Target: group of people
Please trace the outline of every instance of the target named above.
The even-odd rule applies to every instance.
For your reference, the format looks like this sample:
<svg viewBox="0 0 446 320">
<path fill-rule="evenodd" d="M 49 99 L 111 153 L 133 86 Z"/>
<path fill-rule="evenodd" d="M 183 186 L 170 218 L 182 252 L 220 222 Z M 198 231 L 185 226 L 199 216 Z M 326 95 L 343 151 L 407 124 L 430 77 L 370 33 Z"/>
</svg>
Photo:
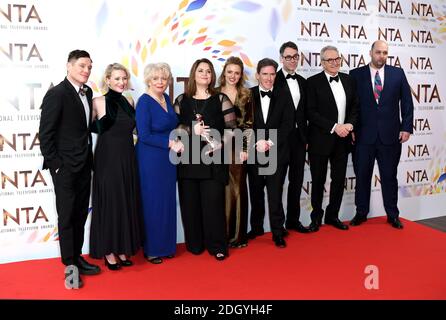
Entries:
<svg viewBox="0 0 446 320">
<path fill-rule="evenodd" d="M 281 70 L 275 60 L 266 57 L 258 62 L 256 71 L 257 87 L 246 88 L 243 62 L 237 57 L 228 58 L 218 79 L 211 61 L 205 58 L 196 60 L 191 68 L 185 92 L 173 101 L 165 92 L 173 76 L 167 63 L 148 64 L 144 71 L 145 93 L 140 96 L 136 104 L 122 93 L 130 87 L 130 72 L 118 62 L 107 66 L 103 79 L 104 96 L 93 98 L 92 90 L 86 85 L 92 68 L 92 61 L 87 51 L 73 50 L 68 57 L 66 79 L 48 91 L 43 100 L 39 134 L 45 169 L 50 170 L 55 189 L 62 263 L 74 270 L 77 287 L 83 286 L 80 274 L 98 274 L 101 268 L 86 261 L 81 254 L 90 193 L 90 177 L 93 169 L 90 257 L 102 259 L 110 271 L 133 265 L 130 259 L 142 246 L 146 260 L 157 265 L 176 254 L 176 194 L 177 186 L 186 247 L 192 254 L 200 254 L 206 250 L 220 262 L 229 256 L 228 248 L 243 248 L 252 240 L 264 234 L 265 200 L 265 186 L 272 239 L 277 247 L 284 248 L 290 229 L 302 233 L 317 232 L 323 222 L 345 231 L 349 226 L 339 219 L 346 173 L 348 155 L 353 149 L 353 160 L 357 183 L 355 192 L 356 214 L 350 225 L 357 226 L 366 221 L 369 210 L 372 172 L 376 158 L 380 172 L 384 205 L 390 225 L 399 229 L 403 228 L 397 207 L 398 191 L 397 168 L 401 153 L 401 145 L 412 134 L 413 106 L 409 86 L 403 70 L 386 64 L 389 46 L 383 41 L 374 41 L 370 51 L 371 63 L 346 73 L 339 72 L 342 60 L 336 47 L 328 46 L 321 49 L 322 71 L 306 80 L 297 73 L 299 54 L 297 45 L 290 41 L 279 47 Z M 300 199 L 307 151 L 312 179 L 311 204 L 311 224 L 307 227 L 300 222 Z M 322 203 L 329 161 L 331 172 L 329 203 L 324 211 Z M 282 204 L 283 186 L 288 172 L 286 213 Z M 99 134 L 93 157 L 91 131 Z M 237 129 L 243 133 L 242 144 L 235 143 Z M 248 202 L 251 206 L 250 220 L 248 224 Z M 136 147 L 133 140 L 134 128 L 137 135 Z M 273 171 L 264 170 L 273 162 Z M 66 273 L 66 280 L 74 275 Z"/>
</svg>

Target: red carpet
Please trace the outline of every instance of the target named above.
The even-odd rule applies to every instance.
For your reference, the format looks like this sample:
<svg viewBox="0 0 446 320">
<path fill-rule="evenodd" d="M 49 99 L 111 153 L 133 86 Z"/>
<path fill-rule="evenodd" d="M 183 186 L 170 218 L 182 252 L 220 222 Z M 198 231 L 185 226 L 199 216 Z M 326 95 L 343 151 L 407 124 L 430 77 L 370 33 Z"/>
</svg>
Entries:
<svg viewBox="0 0 446 320">
<path fill-rule="evenodd" d="M 141 253 L 134 260 L 135 266 L 115 272 L 105 269 L 103 261 L 99 262 L 103 271 L 100 275 L 83 277 L 85 287 L 79 290 L 68 290 L 64 288 L 63 269 L 59 259 L 38 260 L 0 265 L 0 299 L 157 299 L 180 300 L 208 299 L 212 300 L 245 299 L 291 300 L 304 299 L 446 299 L 446 234 L 406 220 L 404 230 L 396 230 L 386 223 L 384 217 L 371 219 L 359 227 L 351 227 L 349 231 L 342 231 L 324 225 L 319 232 L 312 234 L 300 234 L 292 232 L 287 239 L 288 247 L 280 250 L 274 246 L 269 233 L 249 243 L 247 248 L 231 250 L 229 259 L 219 263 L 207 253 L 195 256 L 185 251 L 184 245 L 180 245 L 176 257 L 157 266 L 144 261 Z M 379 290 L 367 290 L 363 284 L 367 275 L 364 271 L 367 265 L 376 265 L 379 269 Z"/>
</svg>

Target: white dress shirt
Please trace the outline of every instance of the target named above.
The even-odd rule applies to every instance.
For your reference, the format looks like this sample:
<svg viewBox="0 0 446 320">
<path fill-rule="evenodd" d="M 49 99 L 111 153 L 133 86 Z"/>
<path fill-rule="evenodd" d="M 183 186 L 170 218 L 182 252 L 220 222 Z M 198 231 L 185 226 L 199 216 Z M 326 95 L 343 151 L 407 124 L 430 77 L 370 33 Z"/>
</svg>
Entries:
<svg viewBox="0 0 446 320">
<path fill-rule="evenodd" d="M 338 117 L 337 122 L 333 127 L 330 133 L 333 133 L 335 128 L 336 124 L 344 124 L 346 111 L 346 95 L 340 77 L 338 81 L 331 81 L 330 83 L 330 77 L 333 77 L 332 76 L 325 72 L 326 76 L 332 91 L 336 104 L 338 112 Z M 339 74 L 334 75 L 339 77 Z"/>
<path fill-rule="evenodd" d="M 273 88 L 267 90 L 263 88 L 259 85 L 259 91 L 261 103 L 261 107 L 263 116 L 263 118 L 266 125 L 268 113 L 271 99 L 266 95 L 263 98 L 260 91 L 271 91 L 272 93 Z"/>
<path fill-rule="evenodd" d="M 283 73 L 287 82 L 288 86 L 290 90 L 293 101 L 295 108 L 296 109 L 297 109 L 300 99 L 301 96 L 299 86 L 297 80 L 291 79 L 293 78 L 286 79 L 288 72 L 287 72 L 282 68 Z M 291 74 L 292 75 L 296 73 Z"/>
</svg>

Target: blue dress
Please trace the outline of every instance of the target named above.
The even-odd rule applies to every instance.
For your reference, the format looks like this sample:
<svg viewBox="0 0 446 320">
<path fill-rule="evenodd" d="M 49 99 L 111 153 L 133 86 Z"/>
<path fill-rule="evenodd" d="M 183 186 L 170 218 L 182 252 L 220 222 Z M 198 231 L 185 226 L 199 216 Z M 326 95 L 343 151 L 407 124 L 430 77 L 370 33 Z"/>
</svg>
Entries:
<svg viewBox="0 0 446 320">
<path fill-rule="evenodd" d="M 136 152 L 140 179 L 141 200 L 145 231 L 144 252 L 146 256 L 157 257 L 163 257 L 175 254 L 176 248 L 176 166 L 169 161 L 169 133 L 176 128 L 178 120 L 170 101 L 169 95 L 164 94 L 168 112 L 163 109 L 157 101 L 147 94 L 143 94 L 138 100 L 136 108 L 136 124 L 138 135 L 138 141 L 136 145 Z"/>
</svg>

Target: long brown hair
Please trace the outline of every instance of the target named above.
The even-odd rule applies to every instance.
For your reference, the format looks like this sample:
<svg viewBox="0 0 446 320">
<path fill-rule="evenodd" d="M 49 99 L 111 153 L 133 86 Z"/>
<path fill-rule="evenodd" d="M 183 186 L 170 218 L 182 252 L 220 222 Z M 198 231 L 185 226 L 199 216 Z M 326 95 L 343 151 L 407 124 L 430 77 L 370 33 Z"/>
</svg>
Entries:
<svg viewBox="0 0 446 320">
<path fill-rule="evenodd" d="M 185 95 L 189 97 L 193 97 L 195 95 L 196 91 L 196 87 L 195 74 L 199 64 L 204 63 L 208 64 L 209 67 L 211 71 L 211 81 L 208 87 L 208 91 L 210 95 L 214 95 L 216 92 L 215 87 L 216 79 L 216 75 L 214 67 L 211 61 L 205 58 L 203 58 L 195 61 L 192 66 L 190 71 L 188 84 L 186 90 Z"/>
<path fill-rule="evenodd" d="M 250 90 L 244 87 L 245 82 L 244 65 L 241 59 L 234 56 L 232 56 L 227 59 L 225 63 L 221 74 L 219 78 L 219 87 L 218 89 L 220 92 L 222 87 L 226 86 L 226 80 L 225 75 L 226 69 L 228 65 L 236 65 L 240 67 L 241 71 L 241 76 L 239 80 L 236 85 L 238 102 L 242 107 L 246 104 L 250 98 Z"/>
</svg>

